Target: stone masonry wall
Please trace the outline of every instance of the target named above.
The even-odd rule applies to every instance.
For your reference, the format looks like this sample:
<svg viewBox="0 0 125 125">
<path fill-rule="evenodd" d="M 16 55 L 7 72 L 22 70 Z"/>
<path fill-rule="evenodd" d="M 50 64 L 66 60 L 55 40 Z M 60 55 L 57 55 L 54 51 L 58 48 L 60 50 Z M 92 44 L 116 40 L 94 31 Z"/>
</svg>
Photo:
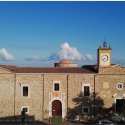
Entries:
<svg viewBox="0 0 125 125">
<path fill-rule="evenodd" d="M 124 86 L 123 89 L 119 90 L 118 88 L 117 90 L 117 85 L 118 83 L 122 83 L 125 84 L 125 75 L 107 75 L 103 74 L 105 75 L 99 75 L 95 77 L 96 81 L 95 79 L 96 89 L 95 87 L 96 94 L 97 92 L 99 96 L 103 99 L 104 103 L 104 107 L 108 108 L 111 107 L 112 107 L 112 105 L 116 102 L 114 101 L 118 98 L 123 98 L 123 94 L 125 94 L 125 90 Z M 117 97 L 115 98 L 112 96 L 115 94 L 117 94 Z"/>
<path fill-rule="evenodd" d="M 64 100 L 65 106 L 66 108 L 67 104 L 66 106 L 67 102 L 67 99 L 66 101 L 67 94 L 66 96 L 67 90 L 67 74 L 58 74 L 60 73 L 56 74 L 58 73 L 54 73 L 52 74 L 45 74 L 44 79 L 45 82 L 44 83 L 45 88 L 44 89 L 45 93 L 44 98 L 44 119 L 47 119 L 49 115 L 49 105 L 50 99 L 49 98 L 49 94 L 52 94 L 53 92 L 53 85 L 54 81 L 59 81 L 60 83 L 60 93 L 64 93 L 64 97 L 65 95 L 63 102 Z"/>
<path fill-rule="evenodd" d="M 50 109 L 52 104 L 51 104 L 54 98 L 50 98 L 50 95 L 54 95 L 53 86 L 54 81 L 59 81 L 60 85 L 60 90 L 57 95 L 61 100 L 62 97 L 58 94 L 63 94 L 63 99 L 64 107 L 65 117 L 67 113 L 67 109 L 71 109 L 75 108 L 76 105 L 73 99 L 78 97 L 81 92 L 82 86 L 82 84 L 90 84 L 92 94 L 94 91 L 94 76 L 95 78 L 95 90 L 98 95 L 104 102 L 104 107 L 108 108 L 111 107 L 117 98 L 123 98 L 125 93 L 125 89 L 123 86 L 123 89 L 119 90 L 117 88 L 117 83 L 121 83 L 125 84 L 125 75 L 120 73 L 124 73 L 124 68 L 120 68 L 120 67 L 116 68 L 115 66 L 113 73 L 113 68 L 112 68 L 103 74 L 101 74 L 101 73 L 97 75 L 93 74 L 89 74 L 71 73 L 70 74 L 66 73 L 43 73 L 45 74 L 39 73 L 17 73 L 16 75 L 11 73 L 0 70 L 0 106 L 1 104 L 0 111 L 0 117 L 5 117 L 12 116 L 17 115 L 15 116 L 21 115 L 21 110 L 23 106 L 25 106 L 29 108 L 29 116 L 34 116 L 35 121 L 36 120 L 41 120 L 50 118 L 49 117 Z M 29 87 L 29 97 L 22 97 L 22 86 L 24 85 L 28 85 Z M 113 96 L 114 94 L 118 95 L 114 98 Z M 15 93 L 14 92 L 14 88 L 16 90 Z M 14 99 L 14 95 L 15 94 L 15 102 Z M 15 111 L 14 108 L 14 104 L 15 106 Z M 67 86 L 68 84 L 68 88 L 67 90 Z M 68 101 L 67 103 L 67 99 L 68 97 Z M 68 96 L 67 94 L 68 91 Z"/>
<path fill-rule="evenodd" d="M 0 73 L 0 118 L 7 117 L 13 117 L 14 115 L 14 74 L 8 73 L 9 74 Z"/>
<path fill-rule="evenodd" d="M 94 91 L 94 81 L 93 83 L 94 79 L 93 74 L 71 74 L 69 77 L 69 96 L 68 94 L 69 101 L 68 99 L 69 103 L 68 101 L 68 107 L 70 108 L 74 108 L 75 106 L 75 102 L 72 100 L 75 98 L 79 97 L 79 96 L 81 93 L 82 88 L 82 84 L 90 84 L 91 89 L 91 93 L 95 92 Z"/>
<path fill-rule="evenodd" d="M 45 101 L 44 106 L 44 118 L 47 118 L 48 116 L 49 110 L 48 112 L 49 106 L 48 108 L 49 104 L 48 106 L 49 98 L 47 97 L 49 97 L 48 93 L 51 92 L 53 92 L 53 81 L 60 81 L 61 91 L 63 93 L 65 93 L 65 112 L 67 115 L 67 107 L 69 110 L 69 108 L 73 108 L 75 107 L 75 103 L 73 101 L 74 98 L 78 97 L 81 91 L 82 87 L 82 83 L 87 83 L 91 84 L 92 93 L 94 91 L 93 88 L 93 82 L 94 78 L 92 74 L 79 74 L 73 73 L 75 74 L 46 74 L 44 78 L 45 82 L 44 85 L 45 83 L 45 97 L 44 95 L 45 100 L 43 101 Z M 67 106 L 67 81 L 68 83 L 68 108 Z"/>
<path fill-rule="evenodd" d="M 41 74 L 28 74 L 24 73 L 26 74 L 16 74 L 16 105 L 15 103 L 16 107 L 16 115 L 21 115 L 21 110 L 23 106 L 25 106 L 29 108 L 29 116 L 34 116 L 34 119 L 37 120 L 41 120 L 42 118 L 42 108 L 43 92 L 42 88 L 43 84 L 43 75 Z M 29 97 L 22 97 L 22 93 L 21 89 L 23 85 L 28 85 L 29 87 Z"/>
</svg>

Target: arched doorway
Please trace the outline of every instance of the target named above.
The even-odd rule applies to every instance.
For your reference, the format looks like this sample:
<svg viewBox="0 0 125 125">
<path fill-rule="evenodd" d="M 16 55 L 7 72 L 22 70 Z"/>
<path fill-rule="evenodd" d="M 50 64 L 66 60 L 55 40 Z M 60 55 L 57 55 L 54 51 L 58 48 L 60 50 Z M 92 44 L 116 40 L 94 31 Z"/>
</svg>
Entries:
<svg viewBox="0 0 125 125">
<path fill-rule="evenodd" d="M 52 116 L 62 116 L 62 103 L 58 100 L 54 100 L 52 103 Z"/>
</svg>

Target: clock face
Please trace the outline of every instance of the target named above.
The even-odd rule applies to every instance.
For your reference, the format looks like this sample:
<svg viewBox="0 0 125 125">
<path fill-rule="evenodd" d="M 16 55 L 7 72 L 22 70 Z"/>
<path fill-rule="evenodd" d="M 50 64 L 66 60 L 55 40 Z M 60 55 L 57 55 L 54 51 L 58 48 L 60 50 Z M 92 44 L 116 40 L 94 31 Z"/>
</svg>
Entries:
<svg viewBox="0 0 125 125">
<path fill-rule="evenodd" d="M 103 55 L 101 58 L 103 62 L 106 62 L 108 59 L 108 55 Z"/>
</svg>

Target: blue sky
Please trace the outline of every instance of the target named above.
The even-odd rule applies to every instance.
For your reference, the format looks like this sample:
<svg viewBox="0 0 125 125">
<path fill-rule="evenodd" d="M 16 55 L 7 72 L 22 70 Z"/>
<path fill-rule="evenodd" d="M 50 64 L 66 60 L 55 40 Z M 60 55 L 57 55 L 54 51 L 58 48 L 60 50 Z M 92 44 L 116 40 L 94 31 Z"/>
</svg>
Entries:
<svg viewBox="0 0 125 125">
<path fill-rule="evenodd" d="M 0 64 L 12 64 L 22 66 L 53 66 L 53 62 L 58 62 L 58 59 L 62 59 L 66 57 L 69 57 L 80 65 L 89 64 L 96 64 L 97 52 L 98 45 L 102 45 L 105 36 L 106 41 L 112 48 L 112 57 L 113 63 L 117 63 L 125 65 L 125 59 L 124 52 L 125 44 L 125 2 L 91 2 L 87 2 L 83 1 L 79 2 L 60 2 L 45 2 L 41 1 L 37 2 L 4 2 L 0 1 Z"/>
</svg>

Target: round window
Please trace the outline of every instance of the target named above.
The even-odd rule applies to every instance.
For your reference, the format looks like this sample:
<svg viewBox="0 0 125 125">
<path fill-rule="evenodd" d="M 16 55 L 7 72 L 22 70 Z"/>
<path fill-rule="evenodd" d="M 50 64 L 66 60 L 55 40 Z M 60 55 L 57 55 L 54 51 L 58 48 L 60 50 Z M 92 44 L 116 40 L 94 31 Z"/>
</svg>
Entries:
<svg viewBox="0 0 125 125">
<path fill-rule="evenodd" d="M 123 84 L 122 83 L 118 83 L 116 87 L 117 87 L 118 91 L 119 90 L 123 89 Z"/>
</svg>

